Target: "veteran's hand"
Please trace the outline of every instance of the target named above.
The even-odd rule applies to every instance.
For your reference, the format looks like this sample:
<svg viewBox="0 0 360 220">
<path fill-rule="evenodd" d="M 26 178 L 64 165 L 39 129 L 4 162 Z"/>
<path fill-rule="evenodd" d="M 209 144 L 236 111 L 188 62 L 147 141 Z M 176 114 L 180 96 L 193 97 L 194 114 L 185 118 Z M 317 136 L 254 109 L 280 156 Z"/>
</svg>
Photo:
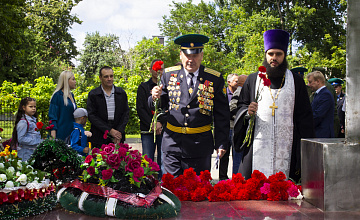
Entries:
<svg viewBox="0 0 360 220">
<path fill-rule="evenodd" d="M 249 106 L 248 107 L 248 114 L 251 116 L 255 114 L 257 112 L 258 108 L 258 103 L 254 102 L 251 102 Z"/>
<path fill-rule="evenodd" d="M 163 85 L 159 85 L 161 86 L 157 86 L 153 87 L 152 92 L 152 99 L 154 100 L 159 99 L 162 91 Z"/>
<path fill-rule="evenodd" d="M 163 128 L 161 123 L 159 122 L 157 122 L 156 125 L 156 135 L 160 135 L 162 131 Z"/>
</svg>

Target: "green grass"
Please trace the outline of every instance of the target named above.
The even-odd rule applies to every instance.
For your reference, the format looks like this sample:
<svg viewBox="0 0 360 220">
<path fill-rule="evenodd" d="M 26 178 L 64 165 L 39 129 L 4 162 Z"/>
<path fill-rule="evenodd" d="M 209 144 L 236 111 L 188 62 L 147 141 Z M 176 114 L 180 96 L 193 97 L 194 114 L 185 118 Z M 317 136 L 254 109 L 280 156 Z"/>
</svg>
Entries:
<svg viewBox="0 0 360 220">
<path fill-rule="evenodd" d="M 0 128 L 4 129 L 3 130 L 0 134 L 0 136 L 2 139 L 4 141 L 11 138 L 14 125 L 14 122 L 12 121 L 0 121 Z"/>
<path fill-rule="evenodd" d="M 141 138 L 141 135 L 139 134 L 126 134 L 126 138 Z"/>
</svg>

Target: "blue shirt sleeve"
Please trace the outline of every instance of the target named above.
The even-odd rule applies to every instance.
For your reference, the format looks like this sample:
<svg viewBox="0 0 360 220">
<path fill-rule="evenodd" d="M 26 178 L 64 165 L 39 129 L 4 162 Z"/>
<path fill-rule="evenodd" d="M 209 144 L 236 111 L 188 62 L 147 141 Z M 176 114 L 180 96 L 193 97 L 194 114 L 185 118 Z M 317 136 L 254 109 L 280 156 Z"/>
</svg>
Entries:
<svg viewBox="0 0 360 220">
<path fill-rule="evenodd" d="M 78 143 L 80 135 L 80 130 L 76 129 L 74 129 L 71 134 L 70 139 L 71 143 L 71 147 L 79 153 L 79 154 L 84 155 L 85 155 L 83 151 L 84 148 L 83 147 L 78 145 Z"/>
<path fill-rule="evenodd" d="M 51 130 L 58 130 L 57 123 L 59 119 L 60 114 L 59 107 L 59 103 L 58 98 L 59 100 L 59 95 L 55 94 L 54 95 L 52 98 L 50 103 L 48 117 L 49 115 L 49 122 L 51 119 L 52 123 L 50 124 L 54 125 L 53 129 Z"/>
</svg>

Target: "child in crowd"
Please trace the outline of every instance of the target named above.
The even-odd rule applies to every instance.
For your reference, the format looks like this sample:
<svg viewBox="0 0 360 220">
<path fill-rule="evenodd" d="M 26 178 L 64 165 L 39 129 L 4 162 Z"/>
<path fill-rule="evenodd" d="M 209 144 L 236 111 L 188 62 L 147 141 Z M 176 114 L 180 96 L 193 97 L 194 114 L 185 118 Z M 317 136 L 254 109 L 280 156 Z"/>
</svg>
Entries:
<svg viewBox="0 0 360 220">
<path fill-rule="evenodd" d="M 79 108 L 74 111 L 73 115 L 75 120 L 73 130 L 70 136 L 70 139 L 71 147 L 79 153 L 80 155 L 85 156 L 87 155 L 89 151 L 89 147 L 87 145 L 87 137 L 91 137 L 92 133 L 84 130 L 84 127 L 87 121 L 87 118 L 88 114 L 86 109 L 82 108 Z"/>
<path fill-rule="evenodd" d="M 12 135 L 12 139 L 11 144 L 12 148 L 17 146 L 18 153 L 18 157 L 22 158 L 23 161 L 27 161 L 36 148 L 38 144 L 42 141 L 40 132 L 36 130 L 37 115 L 36 110 L 36 101 L 34 98 L 26 97 L 21 100 L 18 109 L 16 116 L 15 122 L 15 126 Z"/>
</svg>

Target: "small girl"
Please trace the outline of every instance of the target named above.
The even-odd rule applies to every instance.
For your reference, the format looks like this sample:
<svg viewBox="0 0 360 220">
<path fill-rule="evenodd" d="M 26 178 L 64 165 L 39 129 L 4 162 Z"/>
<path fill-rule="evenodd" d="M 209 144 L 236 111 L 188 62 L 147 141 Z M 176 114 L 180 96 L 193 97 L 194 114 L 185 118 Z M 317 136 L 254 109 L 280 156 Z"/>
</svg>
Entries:
<svg viewBox="0 0 360 220">
<path fill-rule="evenodd" d="M 42 141 L 41 137 L 40 132 L 35 130 L 36 126 L 37 118 L 36 120 L 37 115 L 36 110 L 36 101 L 34 98 L 26 97 L 21 100 L 19 106 L 16 116 L 15 125 L 12 136 L 11 146 L 19 146 L 17 150 L 18 150 L 18 157 L 22 158 L 23 161 L 27 161 L 30 157 L 34 151 L 37 145 Z"/>
</svg>

